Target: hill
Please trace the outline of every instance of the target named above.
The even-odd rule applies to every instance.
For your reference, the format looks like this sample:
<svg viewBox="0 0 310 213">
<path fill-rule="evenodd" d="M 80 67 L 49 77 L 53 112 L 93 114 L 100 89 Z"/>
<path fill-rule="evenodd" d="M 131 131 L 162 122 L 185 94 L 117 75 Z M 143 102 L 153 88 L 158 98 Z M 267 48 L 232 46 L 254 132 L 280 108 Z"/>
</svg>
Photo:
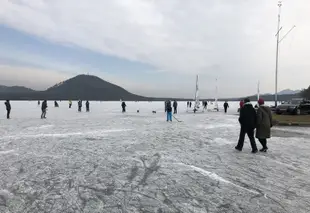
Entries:
<svg viewBox="0 0 310 213">
<path fill-rule="evenodd" d="M 157 98 L 145 97 L 133 94 L 123 88 L 108 82 L 98 77 L 90 75 L 79 75 L 63 82 L 61 82 L 51 87 L 44 91 L 35 91 L 26 87 L 14 86 L 15 87 L 0 86 L 0 100 L 41 100 L 45 99 L 50 100 L 79 100 L 77 99 L 87 100 L 119 101 L 121 99 L 127 101 L 163 101 L 168 99 L 173 100 L 184 101 L 193 100 L 193 98 L 167 98 L 169 97 L 161 98 Z M 285 90 L 279 93 L 278 100 L 283 101 L 291 100 L 293 98 L 300 97 L 299 91 Z M 270 94 L 265 94 L 260 96 L 266 100 L 264 101 L 274 101 L 274 95 Z M 239 97 L 237 98 L 221 98 L 220 101 L 238 101 L 246 97 Z M 256 94 L 249 97 L 254 102 L 257 98 Z M 206 100 L 215 100 L 213 99 L 203 99 Z"/>
<path fill-rule="evenodd" d="M 297 94 L 301 92 L 301 90 L 296 90 L 286 89 L 281 91 L 277 94 L 280 95 L 292 95 Z"/>
<path fill-rule="evenodd" d="M 45 99 L 50 100 L 76 100 L 80 99 L 85 100 L 98 100 L 119 101 L 120 99 L 130 101 L 134 101 L 136 100 L 141 101 L 151 99 L 145 97 L 136 95 L 131 93 L 124 89 L 118 86 L 103 80 L 99 77 L 88 75 L 79 75 L 77 76 L 55 85 L 44 91 L 36 91 L 23 87 L 12 87 L 0 86 L 0 99 L 3 100 L 7 99 L 14 100 L 41 100 Z"/>
<path fill-rule="evenodd" d="M 116 85 L 103 80 L 98 77 L 90 75 L 79 75 L 66 81 L 60 83 L 48 89 L 44 92 L 45 96 L 49 97 L 51 99 L 61 99 L 66 100 L 71 99 L 75 100 L 78 99 L 87 100 L 85 99 L 94 100 L 102 100 L 119 101 L 120 99 L 125 100 L 142 100 L 146 98 L 144 97 L 133 94 L 122 88 Z"/>
</svg>

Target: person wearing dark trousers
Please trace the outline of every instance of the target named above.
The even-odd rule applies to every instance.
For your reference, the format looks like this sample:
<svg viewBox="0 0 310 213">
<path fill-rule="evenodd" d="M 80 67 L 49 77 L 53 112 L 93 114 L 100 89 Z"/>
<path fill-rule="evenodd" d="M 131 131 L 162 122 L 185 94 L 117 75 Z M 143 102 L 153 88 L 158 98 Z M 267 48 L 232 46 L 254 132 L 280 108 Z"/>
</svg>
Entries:
<svg viewBox="0 0 310 213">
<path fill-rule="evenodd" d="M 89 112 L 90 110 L 90 104 L 88 100 L 86 102 L 86 112 Z"/>
<path fill-rule="evenodd" d="M 9 100 L 6 100 L 5 104 L 7 113 L 7 119 L 10 119 L 11 105 Z"/>
<path fill-rule="evenodd" d="M 42 102 L 41 111 L 42 109 L 41 119 L 45 119 L 46 117 L 46 112 L 48 107 L 47 104 L 47 100 L 45 100 Z"/>
<path fill-rule="evenodd" d="M 229 109 L 229 105 L 226 100 L 223 106 L 224 106 L 224 110 L 226 114 L 227 112 L 228 107 Z"/>
<path fill-rule="evenodd" d="M 256 134 L 256 138 L 258 139 L 262 146 L 262 149 L 259 150 L 262 152 L 267 152 L 268 149 L 267 144 L 267 139 L 271 137 L 272 118 L 272 114 L 270 109 L 269 107 L 264 105 L 264 101 L 263 99 L 259 99 L 258 102 L 259 108 L 258 106 L 257 113 L 257 121 Z"/>
<path fill-rule="evenodd" d="M 177 110 L 178 104 L 176 100 L 175 100 L 173 104 L 174 112 L 174 114 L 177 114 Z"/>
<path fill-rule="evenodd" d="M 189 102 L 189 106 L 191 109 L 192 105 L 192 102 Z"/>
<path fill-rule="evenodd" d="M 172 122 L 172 109 L 171 102 L 169 101 L 167 101 L 166 108 L 167 118 L 167 122 L 170 121 Z"/>
<path fill-rule="evenodd" d="M 126 106 L 127 106 L 125 102 L 122 102 L 121 107 L 122 105 L 122 112 L 125 113 L 126 111 Z"/>
<path fill-rule="evenodd" d="M 78 102 L 78 112 L 81 112 L 82 108 L 82 101 L 80 99 Z"/>
<path fill-rule="evenodd" d="M 256 153 L 258 151 L 257 148 L 254 136 L 254 132 L 256 125 L 256 116 L 257 118 L 256 112 L 253 106 L 248 98 L 247 97 L 244 101 L 244 105 L 240 110 L 239 122 L 241 126 L 238 144 L 235 148 L 237 150 L 242 151 L 244 143 L 245 135 L 247 135 L 250 141 L 252 149 L 252 153 Z"/>
</svg>

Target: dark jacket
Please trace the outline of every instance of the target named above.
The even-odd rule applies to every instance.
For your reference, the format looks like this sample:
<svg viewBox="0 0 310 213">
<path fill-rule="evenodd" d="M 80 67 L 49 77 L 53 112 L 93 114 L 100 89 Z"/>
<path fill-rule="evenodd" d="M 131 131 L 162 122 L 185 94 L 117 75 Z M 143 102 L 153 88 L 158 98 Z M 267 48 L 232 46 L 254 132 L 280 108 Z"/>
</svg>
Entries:
<svg viewBox="0 0 310 213">
<path fill-rule="evenodd" d="M 172 112 L 172 108 L 171 103 L 169 100 L 166 105 L 166 108 L 167 112 Z"/>
<path fill-rule="evenodd" d="M 254 130 L 256 127 L 256 112 L 251 103 L 246 103 L 240 110 L 239 122 L 240 122 L 242 128 L 246 130 Z"/>
<path fill-rule="evenodd" d="M 42 110 L 46 110 L 47 108 L 47 102 L 45 101 L 42 102 L 42 107 L 41 108 Z"/>
<path fill-rule="evenodd" d="M 86 103 L 86 108 L 89 108 L 90 105 L 88 101 Z"/>
<path fill-rule="evenodd" d="M 125 102 L 122 102 L 122 106 L 121 104 L 122 108 L 123 108 L 127 107 L 126 106 Z"/>
<path fill-rule="evenodd" d="M 176 101 L 174 101 L 173 106 L 175 108 L 177 108 L 178 104 Z"/>
<path fill-rule="evenodd" d="M 271 137 L 272 118 L 272 114 L 270 108 L 267 106 L 260 106 L 257 110 L 257 121 L 256 138 L 261 139 L 266 139 Z"/>
<path fill-rule="evenodd" d="M 10 102 L 6 101 L 5 103 L 6 109 L 7 111 L 11 110 L 11 107 Z"/>
<path fill-rule="evenodd" d="M 228 108 L 229 107 L 228 103 L 224 103 L 224 108 Z"/>
</svg>

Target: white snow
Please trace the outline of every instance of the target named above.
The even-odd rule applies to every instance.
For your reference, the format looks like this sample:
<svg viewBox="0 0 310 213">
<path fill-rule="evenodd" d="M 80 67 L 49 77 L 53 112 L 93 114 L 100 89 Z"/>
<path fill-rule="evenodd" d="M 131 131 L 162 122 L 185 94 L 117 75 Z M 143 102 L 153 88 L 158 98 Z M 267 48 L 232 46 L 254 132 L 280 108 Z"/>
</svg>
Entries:
<svg viewBox="0 0 310 213">
<path fill-rule="evenodd" d="M 234 150 L 239 134 L 237 110 L 239 103 L 230 103 L 228 114 L 223 113 L 223 102 L 219 102 L 221 112 L 187 113 L 186 103 L 179 102 L 179 114 L 174 116 L 182 122 L 174 120 L 171 124 L 166 122 L 163 102 L 127 102 L 127 113 L 121 113 L 121 102 L 90 102 L 90 113 L 85 113 L 85 101 L 82 114 L 77 112 L 77 102 L 73 103 L 72 109 L 68 109 L 68 101 L 58 102 L 60 107 L 55 109 L 52 101 L 48 102 L 49 108 L 46 119 L 40 119 L 41 110 L 37 103 L 29 101 L 17 102 L 12 101 L 11 120 L 5 119 L 5 108 L 0 119 L 0 192 L 7 192 L 0 199 L 0 212 L 12 212 L 16 213 L 29 212 L 35 213 L 44 212 L 109 212 L 244 212 L 250 213 L 265 212 L 310 212 L 310 159 L 309 128 L 273 128 L 278 132 L 277 137 L 271 138 L 268 142 L 269 149 L 267 153 L 252 154 L 247 138 L 242 153 Z M 292 134 L 292 137 L 279 137 L 281 131 Z"/>
</svg>

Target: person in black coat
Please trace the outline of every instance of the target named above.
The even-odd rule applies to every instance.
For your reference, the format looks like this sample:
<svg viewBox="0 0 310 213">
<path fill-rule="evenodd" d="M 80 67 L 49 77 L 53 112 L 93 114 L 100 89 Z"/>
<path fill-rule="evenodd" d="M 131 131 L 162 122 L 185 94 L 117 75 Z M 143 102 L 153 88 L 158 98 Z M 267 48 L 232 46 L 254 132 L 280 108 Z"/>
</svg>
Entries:
<svg viewBox="0 0 310 213">
<path fill-rule="evenodd" d="M 41 111 L 42 109 L 41 119 L 45 119 L 46 118 L 46 114 L 47 108 L 48 107 L 47 104 L 47 100 L 45 100 L 42 102 Z"/>
<path fill-rule="evenodd" d="M 224 106 L 223 104 L 225 113 L 227 113 L 227 109 L 229 108 L 229 105 L 227 101 L 225 101 Z"/>
<path fill-rule="evenodd" d="M 88 100 L 86 102 L 86 112 L 89 112 L 90 110 L 90 104 Z"/>
<path fill-rule="evenodd" d="M 81 112 L 82 108 L 82 100 L 79 100 L 78 103 L 78 112 Z"/>
<path fill-rule="evenodd" d="M 176 100 L 175 100 L 173 104 L 174 112 L 174 114 L 177 114 L 177 110 L 178 104 Z"/>
<path fill-rule="evenodd" d="M 5 103 L 7 114 L 7 119 L 10 119 L 10 115 L 11 109 L 10 101 L 8 100 L 7 99 Z"/>
<path fill-rule="evenodd" d="M 240 110 L 239 122 L 241 126 L 239 139 L 238 144 L 235 148 L 236 149 L 240 151 L 242 151 L 242 150 L 244 143 L 245 135 L 247 134 L 249 138 L 251 145 L 252 149 L 252 153 L 256 153 L 258 151 L 257 148 L 254 136 L 254 131 L 256 127 L 256 118 L 257 120 L 256 112 L 253 106 L 248 98 L 247 97 L 244 101 L 244 105 Z"/>
<path fill-rule="evenodd" d="M 122 105 L 122 112 L 125 113 L 126 111 L 126 106 L 127 106 L 125 102 L 122 102 L 121 107 Z"/>
</svg>

